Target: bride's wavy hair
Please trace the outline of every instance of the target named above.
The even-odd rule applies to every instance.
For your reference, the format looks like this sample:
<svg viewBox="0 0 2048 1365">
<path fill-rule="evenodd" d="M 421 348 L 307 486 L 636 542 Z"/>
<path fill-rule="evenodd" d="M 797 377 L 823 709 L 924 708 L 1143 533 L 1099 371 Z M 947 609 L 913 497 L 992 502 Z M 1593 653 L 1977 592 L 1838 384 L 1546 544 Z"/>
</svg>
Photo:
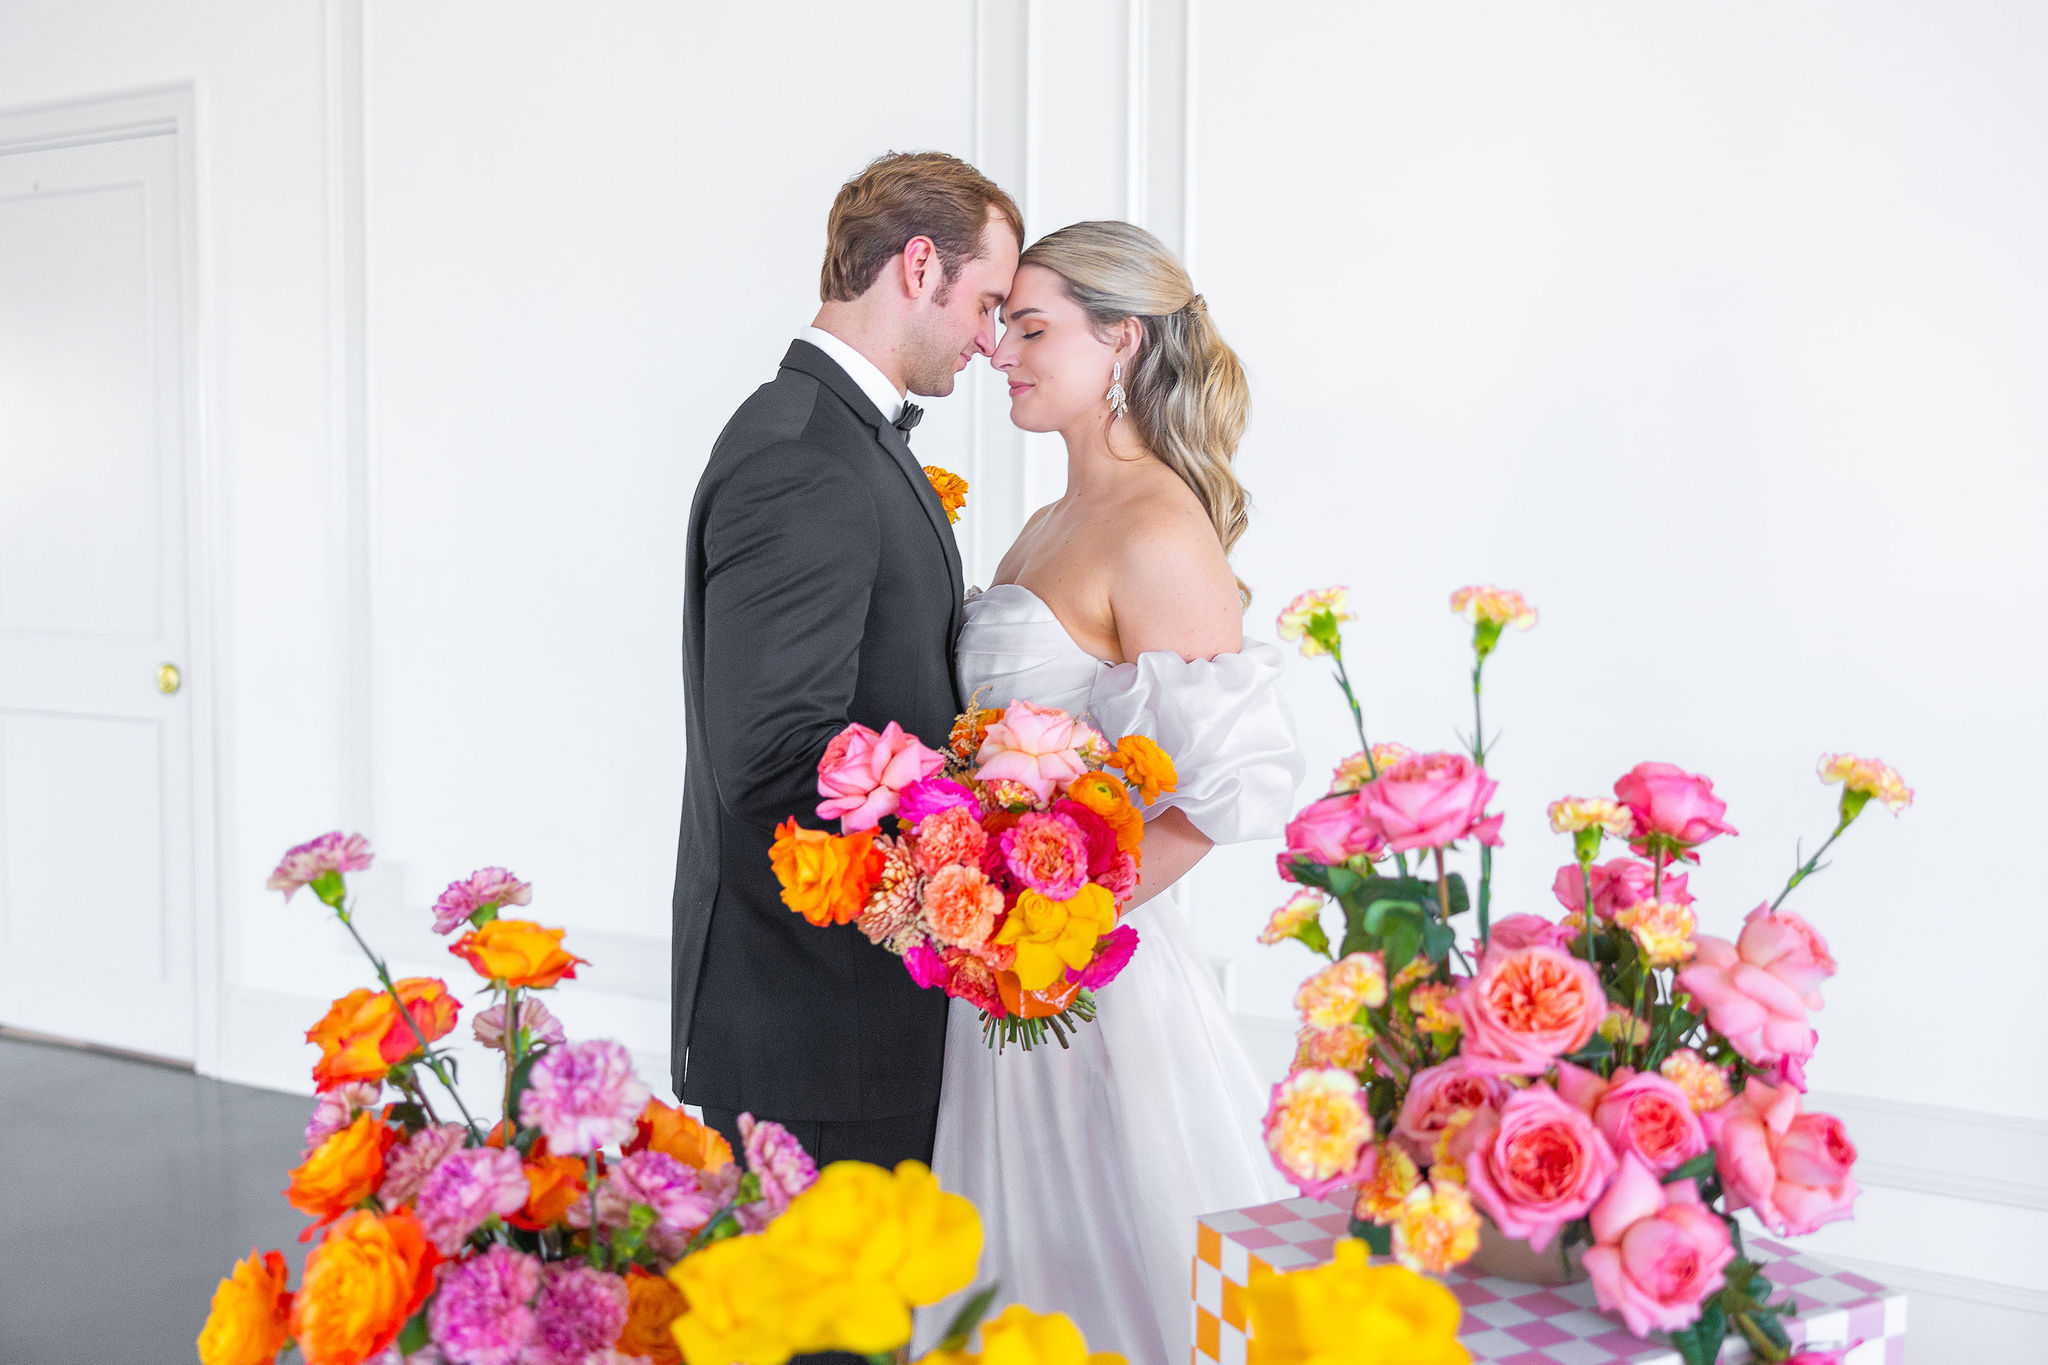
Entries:
<svg viewBox="0 0 2048 1365">
<path fill-rule="evenodd" d="M 1248 498 L 1232 466 L 1247 420 L 1250 396 L 1242 364 L 1215 327 L 1186 270 L 1162 242 L 1140 227 L 1119 220 L 1076 223 L 1046 236 L 1022 253 L 1019 265 L 1038 265 L 1060 276 L 1070 297 L 1084 310 L 1099 336 L 1128 318 L 1139 322 L 1144 337 L 1124 374 L 1128 418 L 1145 447 L 1175 472 L 1202 501 L 1227 556 L 1246 529 Z M 1248 606 L 1251 592 L 1240 578 L 1237 588 Z"/>
</svg>

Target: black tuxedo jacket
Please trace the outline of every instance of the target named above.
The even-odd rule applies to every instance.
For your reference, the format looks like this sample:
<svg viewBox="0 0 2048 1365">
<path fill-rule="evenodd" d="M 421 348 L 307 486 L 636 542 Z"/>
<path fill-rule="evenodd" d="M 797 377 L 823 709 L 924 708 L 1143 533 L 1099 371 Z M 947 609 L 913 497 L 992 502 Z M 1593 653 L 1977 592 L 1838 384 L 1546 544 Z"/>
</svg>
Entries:
<svg viewBox="0 0 2048 1365">
<path fill-rule="evenodd" d="M 960 705 L 953 653 L 964 597 L 959 551 L 943 508 L 907 442 L 836 363 L 811 344 L 795 342 L 776 376 L 742 404 L 720 435 L 696 491 L 688 523 L 684 649 L 687 760 L 673 908 L 673 1063 L 677 1093 L 692 1103 L 780 1119 L 843 1121 L 906 1115 L 938 1104 L 947 1008 L 943 993 L 917 988 L 898 958 L 849 925 L 817 928 L 782 904 L 768 854 L 775 825 L 787 816 L 818 829 L 816 766 L 830 739 L 851 720 L 879 730 L 892 719 L 933 747 L 943 746 Z"/>
</svg>

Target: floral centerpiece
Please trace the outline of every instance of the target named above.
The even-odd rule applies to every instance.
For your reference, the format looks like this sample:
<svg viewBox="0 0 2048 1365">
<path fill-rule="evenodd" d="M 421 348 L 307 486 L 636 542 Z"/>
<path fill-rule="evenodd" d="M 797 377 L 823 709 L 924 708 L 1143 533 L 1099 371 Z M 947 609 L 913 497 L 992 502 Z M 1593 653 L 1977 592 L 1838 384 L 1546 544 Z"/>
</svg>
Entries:
<svg viewBox="0 0 2048 1365">
<path fill-rule="evenodd" d="M 1295 996 L 1302 1018 L 1294 1067 L 1274 1091 L 1264 1132 L 1278 1167 L 1307 1194 L 1355 1187 L 1353 1231 L 1413 1268 L 1442 1272 L 1507 1239 L 1555 1256 L 1559 1279 L 1581 1258 L 1598 1300 L 1639 1336 L 1663 1330 L 1688 1362 L 1711 1362 L 1732 1326 L 1762 1360 L 1787 1360 L 1791 1350 L 1770 1285 L 1743 1253 L 1735 1212 L 1745 1208 L 1777 1235 L 1802 1234 L 1853 1213 L 1855 1150 L 1838 1118 L 1804 1111 L 1805 1067 L 1818 1041 L 1810 1016 L 1835 965 L 1822 934 L 1783 903 L 1873 799 L 1899 812 L 1913 796 L 1890 767 L 1844 754 L 1821 759 L 1821 779 L 1842 785 L 1831 834 L 1772 900 L 1749 912 L 1734 940 L 1703 934 L 1685 870 L 1715 838 L 1736 834 L 1710 780 L 1666 763 L 1641 763 L 1614 782 L 1612 797 L 1564 798 L 1549 806 L 1549 824 L 1572 848 L 1551 889 L 1563 915 L 1492 915 L 1491 850 L 1502 840 L 1480 708 L 1484 665 L 1508 628 L 1529 629 L 1537 616 L 1517 592 L 1463 588 L 1451 604 L 1473 626 L 1473 731 L 1463 751 L 1421 752 L 1370 740 L 1343 658 L 1341 625 L 1352 618 L 1343 588 L 1303 593 L 1280 615 L 1280 632 L 1312 657 L 1329 657 L 1357 727 L 1360 751 L 1337 766 L 1330 791 L 1289 824 L 1280 875 L 1301 887 L 1271 918 L 1263 942 L 1298 941 L 1326 960 Z M 1477 897 L 1446 859 L 1465 845 L 1478 848 Z M 1343 913 L 1334 948 L 1321 914 L 1330 901 Z M 1468 914 L 1476 927 L 1466 953 L 1455 925 Z"/>
<path fill-rule="evenodd" d="M 873 942 L 898 954 L 918 984 L 973 1003 L 982 1011 L 985 1041 L 998 1048 L 1017 1040 L 1027 1049 L 1051 1037 L 1066 1047 L 1066 1033 L 1094 1016 L 1093 993 L 1118 975 L 1138 945 L 1137 931 L 1120 917 L 1138 884 L 1145 824 L 1141 806 L 1176 788 L 1173 762 L 1151 738 L 1133 733 L 1111 745 L 1095 728 L 1059 709 L 1020 700 L 1006 709 L 971 708 L 957 719 L 944 751 L 932 750 L 891 721 L 881 732 L 853 723 L 833 738 L 819 764 L 820 819 L 838 821 L 840 833 L 803 828 L 792 817 L 778 827 L 770 855 L 785 904 L 816 926 L 854 924 Z"/>
</svg>

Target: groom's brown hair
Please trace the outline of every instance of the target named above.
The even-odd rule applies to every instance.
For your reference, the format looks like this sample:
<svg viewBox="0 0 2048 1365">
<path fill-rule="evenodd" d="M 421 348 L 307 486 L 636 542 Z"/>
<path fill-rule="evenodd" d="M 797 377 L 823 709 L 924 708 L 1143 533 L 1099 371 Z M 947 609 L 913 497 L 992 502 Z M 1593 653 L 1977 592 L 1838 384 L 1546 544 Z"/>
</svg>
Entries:
<svg viewBox="0 0 2048 1365">
<path fill-rule="evenodd" d="M 938 298 L 940 303 L 966 262 L 980 255 L 992 208 L 1006 221 L 1021 248 L 1024 240 L 1021 214 L 1009 195 L 965 161 L 942 152 L 890 153 L 876 159 L 840 189 L 828 217 L 826 253 L 821 274 L 821 299 L 846 302 L 864 294 L 884 267 L 913 237 L 926 236 L 934 243 L 942 266 L 943 281 Z"/>
</svg>

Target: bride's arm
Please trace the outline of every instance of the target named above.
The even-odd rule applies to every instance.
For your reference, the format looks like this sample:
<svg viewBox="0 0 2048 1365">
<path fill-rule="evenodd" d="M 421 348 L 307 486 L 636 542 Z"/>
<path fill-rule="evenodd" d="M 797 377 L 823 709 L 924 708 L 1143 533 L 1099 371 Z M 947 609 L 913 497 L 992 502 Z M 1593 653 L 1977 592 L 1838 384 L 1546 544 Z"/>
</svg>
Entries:
<svg viewBox="0 0 2048 1365">
<path fill-rule="evenodd" d="M 1198 863 L 1215 844 L 1199 831 L 1180 809 L 1169 809 L 1147 823 L 1142 849 L 1141 881 L 1126 908 L 1135 908 L 1164 891 Z"/>
</svg>

